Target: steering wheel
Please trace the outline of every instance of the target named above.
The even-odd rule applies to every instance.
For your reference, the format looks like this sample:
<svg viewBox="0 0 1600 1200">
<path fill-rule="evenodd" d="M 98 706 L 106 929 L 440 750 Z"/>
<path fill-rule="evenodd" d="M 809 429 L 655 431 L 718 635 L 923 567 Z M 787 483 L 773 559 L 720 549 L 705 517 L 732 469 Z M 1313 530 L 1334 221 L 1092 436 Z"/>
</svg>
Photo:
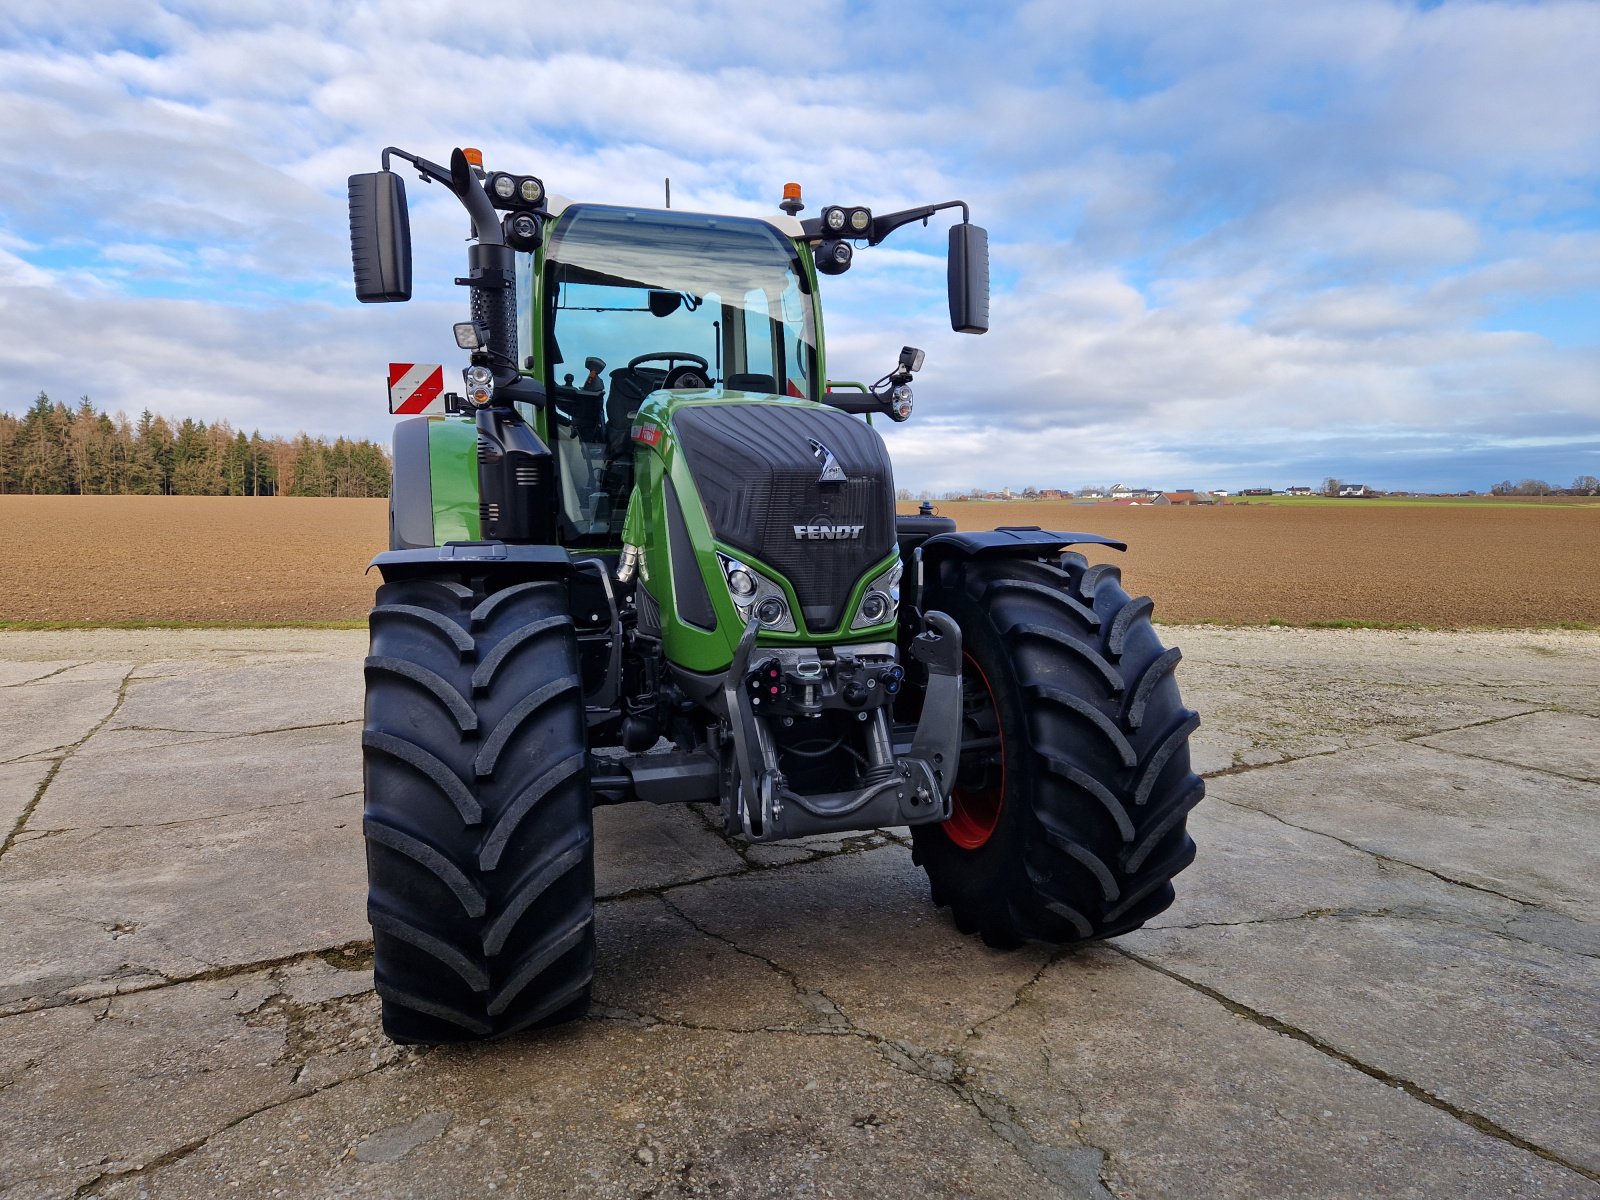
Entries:
<svg viewBox="0 0 1600 1200">
<path fill-rule="evenodd" d="M 632 370 L 647 362 L 664 361 L 667 365 L 665 376 L 661 385 L 664 390 L 685 389 L 705 389 L 711 386 L 708 360 L 700 355 L 687 352 L 654 352 L 636 356 L 628 362 L 628 369 Z M 684 365 L 672 365 L 681 361 Z"/>
</svg>

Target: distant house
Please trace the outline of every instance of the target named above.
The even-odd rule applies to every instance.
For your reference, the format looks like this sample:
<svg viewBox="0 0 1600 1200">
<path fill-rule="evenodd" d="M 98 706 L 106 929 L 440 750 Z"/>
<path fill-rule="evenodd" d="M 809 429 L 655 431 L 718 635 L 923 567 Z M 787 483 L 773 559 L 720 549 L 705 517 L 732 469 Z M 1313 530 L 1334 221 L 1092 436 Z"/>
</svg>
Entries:
<svg viewBox="0 0 1600 1200">
<path fill-rule="evenodd" d="M 1372 491 L 1364 484 L 1347 484 L 1340 484 L 1338 496 L 1342 498 L 1355 497 L 1365 497 L 1373 495 Z"/>
<path fill-rule="evenodd" d="M 1201 496 L 1192 490 L 1165 492 L 1157 503 L 1164 502 L 1171 505 L 1188 506 L 1212 503 L 1209 499 Z"/>
<path fill-rule="evenodd" d="M 1292 486 L 1287 489 L 1287 494 L 1295 496 L 1308 496 L 1312 494 L 1312 488 L 1308 486 Z"/>
<path fill-rule="evenodd" d="M 1108 503 L 1112 506 L 1140 506 L 1142 502 L 1131 498 L 1123 497 L 1111 499 Z"/>
<path fill-rule="evenodd" d="M 1271 496 L 1273 493 L 1273 489 L 1266 487 L 1252 488 L 1241 489 L 1237 494 L 1241 496 Z"/>
<path fill-rule="evenodd" d="M 1131 498 L 1135 489 L 1130 488 L 1127 484 L 1118 483 L 1111 486 L 1108 493 L 1113 500 Z"/>
<path fill-rule="evenodd" d="M 1229 496 L 1229 492 L 1228 489 L 1212 489 L 1208 492 L 1210 496 L 1220 498 L 1225 498 Z"/>
</svg>

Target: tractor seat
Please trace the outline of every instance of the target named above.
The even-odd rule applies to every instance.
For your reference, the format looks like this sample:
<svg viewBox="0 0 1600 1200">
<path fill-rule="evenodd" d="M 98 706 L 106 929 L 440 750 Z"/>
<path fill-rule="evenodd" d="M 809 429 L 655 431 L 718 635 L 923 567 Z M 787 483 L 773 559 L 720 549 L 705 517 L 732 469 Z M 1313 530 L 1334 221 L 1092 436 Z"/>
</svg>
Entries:
<svg viewBox="0 0 1600 1200">
<path fill-rule="evenodd" d="M 660 388 L 667 373 L 662 369 L 621 367 L 610 372 L 610 385 L 606 405 L 608 456 L 627 454 L 631 425 L 640 407 L 650 393 Z"/>
<path fill-rule="evenodd" d="M 728 390 L 767 394 L 778 394 L 775 377 L 770 374 L 748 373 L 732 373 L 727 376 L 724 386 Z"/>
</svg>

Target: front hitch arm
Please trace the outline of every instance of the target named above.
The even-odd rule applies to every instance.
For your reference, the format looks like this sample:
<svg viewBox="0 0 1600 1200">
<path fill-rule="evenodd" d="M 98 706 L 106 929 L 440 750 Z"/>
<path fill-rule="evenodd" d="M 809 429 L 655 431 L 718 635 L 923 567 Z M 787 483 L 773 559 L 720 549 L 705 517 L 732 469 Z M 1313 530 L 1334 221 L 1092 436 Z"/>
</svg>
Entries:
<svg viewBox="0 0 1600 1200">
<path fill-rule="evenodd" d="M 962 711 L 962 638 L 960 629 L 952 618 L 938 610 L 923 614 L 925 631 L 912 640 L 909 649 L 911 656 L 927 666 L 928 680 L 922 711 L 912 742 L 909 758 L 925 764 L 937 781 L 941 800 L 948 800 L 956 777 L 960 751 Z"/>
</svg>

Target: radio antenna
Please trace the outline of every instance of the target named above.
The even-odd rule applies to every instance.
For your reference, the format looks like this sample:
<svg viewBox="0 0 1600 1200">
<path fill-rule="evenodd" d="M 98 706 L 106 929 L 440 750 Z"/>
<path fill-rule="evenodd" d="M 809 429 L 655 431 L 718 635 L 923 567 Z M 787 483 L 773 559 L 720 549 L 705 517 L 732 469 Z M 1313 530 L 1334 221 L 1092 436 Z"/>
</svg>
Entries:
<svg viewBox="0 0 1600 1200">
<path fill-rule="evenodd" d="M 671 207 L 670 177 L 664 178 L 665 196 L 665 207 L 670 210 Z"/>
</svg>

